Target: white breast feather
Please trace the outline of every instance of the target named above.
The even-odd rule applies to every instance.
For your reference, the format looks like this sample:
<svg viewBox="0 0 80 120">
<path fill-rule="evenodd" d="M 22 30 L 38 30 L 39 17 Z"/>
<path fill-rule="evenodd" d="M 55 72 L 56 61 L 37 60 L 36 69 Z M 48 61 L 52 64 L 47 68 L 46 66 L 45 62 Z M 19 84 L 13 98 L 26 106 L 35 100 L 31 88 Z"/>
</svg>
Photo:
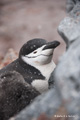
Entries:
<svg viewBox="0 0 80 120">
<path fill-rule="evenodd" d="M 53 61 L 52 62 L 46 65 L 40 66 L 37 67 L 37 68 L 41 73 L 44 77 L 45 75 L 45 80 L 43 80 L 37 79 L 32 82 L 32 86 L 36 88 L 36 90 L 37 90 L 41 93 L 46 92 L 48 90 L 49 86 L 48 85 L 48 81 L 52 72 L 56 66 Z"/>
</svg>

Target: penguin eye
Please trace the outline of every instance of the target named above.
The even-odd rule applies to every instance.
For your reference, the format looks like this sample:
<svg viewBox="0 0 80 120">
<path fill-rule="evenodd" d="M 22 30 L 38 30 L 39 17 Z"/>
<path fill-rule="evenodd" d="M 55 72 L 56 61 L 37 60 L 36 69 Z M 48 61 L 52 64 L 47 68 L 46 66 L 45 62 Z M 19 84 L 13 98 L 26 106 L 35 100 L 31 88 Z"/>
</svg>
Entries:
<svg viewBox="0 0 80 120">
<path fill-rule="evenodd" d="M 38 53 L 36 52 L 38 51 L 34 51 L 34 54 Z"/>
</svg>

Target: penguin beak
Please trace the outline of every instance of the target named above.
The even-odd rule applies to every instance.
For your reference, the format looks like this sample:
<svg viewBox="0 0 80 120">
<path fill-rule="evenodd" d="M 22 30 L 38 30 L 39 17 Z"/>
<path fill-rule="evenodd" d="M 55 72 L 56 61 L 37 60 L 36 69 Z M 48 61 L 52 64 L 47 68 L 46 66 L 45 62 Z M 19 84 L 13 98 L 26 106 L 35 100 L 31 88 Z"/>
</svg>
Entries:
<svg viewBox="0 0 80 120">
<path fill-rule="evenodd" d="M 60 45 L 60 42 L 58 41 L 54 41 L 52 42 L 48 42 L 44 48 L 42 49 L 44 50 L 49 49 L 53 49 Z"/>
</svg>

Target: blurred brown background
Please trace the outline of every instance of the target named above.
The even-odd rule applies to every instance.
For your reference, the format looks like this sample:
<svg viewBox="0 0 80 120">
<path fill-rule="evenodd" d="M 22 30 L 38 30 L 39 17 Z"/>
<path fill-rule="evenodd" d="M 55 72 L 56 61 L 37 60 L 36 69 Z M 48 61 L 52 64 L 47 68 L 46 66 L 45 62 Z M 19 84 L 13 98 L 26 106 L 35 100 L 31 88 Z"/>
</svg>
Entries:
<svg viewBox="0 0 80 120">
<path fill-rule="evenodd" d="M 59 35 L 57 31 L 57 28 L 62 19 L 66 16 L 65 7 L 66 9 L 66 0 L 0 0 L 0 57 L 4 57 L 6 53 L 9 48 L 12 48 L 18 52 L 19 52 L 20 47 L 27 41 L 34 38 L 43 38 L 49 41 L 55 40 L 59 40 L 61 43 L 61 45 L 57 48 L 56 49 L 54 54 L 54 58 L 53 58 L 56 63 L 57 63 L 59 56 L 61 56 L 65 50 L 65 44 L 62 39 Z"/>
</svg>

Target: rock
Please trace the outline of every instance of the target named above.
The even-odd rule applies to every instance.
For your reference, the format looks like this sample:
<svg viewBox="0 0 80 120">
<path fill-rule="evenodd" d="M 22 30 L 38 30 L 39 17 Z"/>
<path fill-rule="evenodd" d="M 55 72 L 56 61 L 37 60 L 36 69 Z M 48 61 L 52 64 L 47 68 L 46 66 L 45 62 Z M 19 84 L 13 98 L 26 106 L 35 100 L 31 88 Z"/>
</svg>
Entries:
<svg viewBox="0 0 80 120">
<path fill-rule="evenodd" d="M 70 15 L 71 17 L 66 18 L 63 20 L 58 28 L 58 30 L 62 38 L 63 38 L 67 45 L 67 49 L 66 53 L 62 56 L 57 67 L 55 71 L 55 81 L 56 85 L 58 88 L 58 93 L 59 91 L 62 97 L 63 102 L 64 100 L 64 104 L 68 112 L 68 114 L 74 116 L 73 118 L 72 116 L 72 120 L 80 120 L 80 51 L 79 53 L 80 49 L 80 14 L 77 15 L 77 13 L 80 13 L 80 1 L 78 0 L 77 0 L 75 5 L 73 9 L 70 13 Z"/>
<path fill-rule="evenodd" d="M 66 8 L 68 13 L 73 9 L 75 4 L 76 4 L 76 1 L 74 0 L 68 0 L 66 1 L 67 3 Z"/>
<path fill-rule="evenodd" d="M 74 41 L 79 38 L 77 37 L 80 37 L 79 32 L 80 28 L 79 24 L 80 26 L 80 21 L 77 19 L 75 19 L 71 17 L 66 17 L 60 24 L 58 28 L 58 31 L 62 38 L 63 38 L 67 45 L 67 49 L 69 46 L 70 45 L 71 45 L 73 41 Z M 75 34 L 74 35 L 74 33 L 75 33 Z"/>
<path fill-rule="evenodd" d="M 80 0 L 67 0 L 67 8 L 66 6 L 67 10 L 67 11 L 70 16 L 70 17 L 74 17 L 74 19 L 79 18 L 80 20 Z"/>
</svg>

